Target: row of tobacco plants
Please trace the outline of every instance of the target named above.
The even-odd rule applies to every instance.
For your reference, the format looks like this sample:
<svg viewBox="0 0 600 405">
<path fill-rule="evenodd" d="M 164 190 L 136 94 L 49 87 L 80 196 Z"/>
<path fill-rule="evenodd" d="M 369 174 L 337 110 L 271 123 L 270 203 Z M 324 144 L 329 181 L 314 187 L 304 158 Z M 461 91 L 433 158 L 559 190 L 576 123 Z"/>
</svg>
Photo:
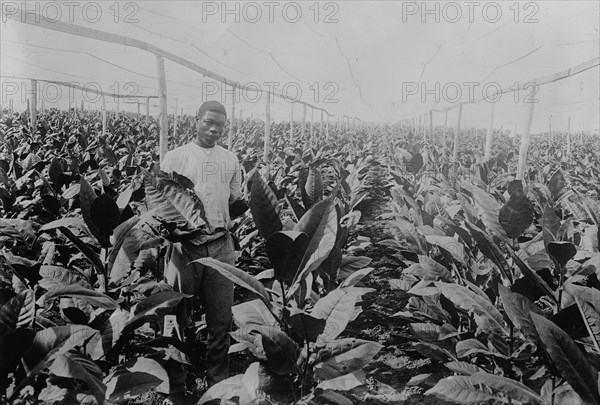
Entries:
<svg viewBox="0 0 600 405">
<path fill-rule="evenodd" d="M 170 243 L 181 243 L 189 251 L 222 235 L 207 232 L 203 207 L 188 178 L 162 173 L 156 164 L 157 125 L 138 122 L 130 115 L 109 119 L 107 135 L 101 136 L 98 112 L 75 113 L 53 110 L 40 115 L 37 131 L 29 131 L 25 115 L 5 117 L 0 127 L 3 148 L 0 163 L 0 283 L 0 398 L 10 403 L 127 403 L 151 390 L 165 395 L 182 389 L 187 371 L 202 369 L 188 344 L 164 332 L 165 315 L 181 315 L 184 302 L 193 298 L 175 291 L 163 279 L 163 258 Z M 363 367 L 382 347 L 375 342 L 340 337 L 346 325 L 360 315 L 360 297 L 370 290 L 356 285 L 371 271 L 368 258 L 353 255 L 347 237 L 360 218 L 358 206 L 375 197 L 371 190 L 381 190 L 383 168 L 373 159 L 374 143 L 333 134 L 328 144 L 312 149 L 300 139 L 290 145 L 284 125 L 276 126 L 270 165 L 260 165 L 262 148 L 256 122 L 246 121 L 241 128 L 235 146 L 244 167 L 244 188 L 250 209 L 231 213 L 236 216 L 234 232 L 244 261 L 265 250 L 268 260 L 259 262 L 264 270 L 255 276 L 208 258 L 200 260 L 251 292 L 253 299 L 235 306 L 234 351 L 250 350 L 257 360 L 244 374 L 210 388 L 199 403 L 230 399 L 243 404 L 265 400 L 282 403 L 309 402 L 321 396 L 336 397 L 335 391 L 350 389 L 365 382 Z M 179 144 L 191 138 L 193 121 L 179 127 Z"/>
<path fill-rule="evenodd" d="M 391 288 L 404 291 L 407 301 L 405 309 L 393 315 L 407 325 L 412 337 L 411 348 L 441 366 L 446 375 L 426 374 L 416 376 L 411 383 L 423 385 L 427 393 L 455 403 L 542 404 L 599 404 L 600 334 L 600 254 L 598 249 L 600 205 L 600 147 L 598 139 L 588 139 L 576 146 L 573 156 L 564 156 L 564 145 L 542 141 L 532 144 L 530 167 L 524 182 L 514 179 L 514 158 L 509 144 L 499 144 L 494 158 L 486 162 L 477 161 L 469 150 L 464 150 L 455 164 L 444 160 L 442 148 L 424 146 L 418 153 L 402 140 L 390 139 L 391 149 L 388 155 L 391 199 L 385 218 L 389 220 L 390 238 L 381 242 L 398 266 L 398 277 L 389 281 Z"/>
</svg>

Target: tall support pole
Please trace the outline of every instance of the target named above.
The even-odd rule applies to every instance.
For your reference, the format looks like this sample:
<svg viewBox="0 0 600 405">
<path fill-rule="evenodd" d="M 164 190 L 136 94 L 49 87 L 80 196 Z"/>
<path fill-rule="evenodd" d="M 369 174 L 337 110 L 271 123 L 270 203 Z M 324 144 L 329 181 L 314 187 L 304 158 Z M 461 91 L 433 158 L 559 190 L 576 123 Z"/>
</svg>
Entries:
<svg viewBox="0 0 600 405">
<path fill-rule="evenodd" d="M 116 109 L 116 117 L 114 118 L 118 119 L 119 117 L 120 104 L 120 100 L 121 99 L 117 98 Z"/>
<path fill-rule="evenodd" d="M 490 102 L 490 121 L 486 136 L 486 140 L 484 152 L 484 160 L 488 161 L 491 157 L 491 151 L 493 136 L 494 120 L 495 106 L 495 102 Z"/>
<path fill-rule="evenodd" d="M 429 138 L 430 142 L 432 142 L 434 138 L 433 123 L 433 112 L 431 109 L 429 112 Z"/>
<path fill-rule="evenodd" d="M 319 134 L 319 138 L 322 139 L 324 138 L 323 129 L 323 112 L 321 109 L 320 114 L 320 119 Z"/>
<path fill-rule="evenodd" d="M 168 150 L 168 121 L 167 98 L 167 88 L 165 70 L 164 59 L 161 55 L 156 55 L 157 68 L 159 85 L 159 104 L 160 108 L 159 119 L 160 134 L 159 147 L 159 158 L 161 163 Z"/>
<path fill-rule="evenodd" d="M 448 112 L 448 111 L 446 108 L 445 115 L 444 123 L 443 136 L 443 143 L 442 145 L 444 149 L 446 148 L 447 130 Z"/>
<path fill-rule="evenodd" d="M 176 97 L 175 102 L 174 121 L 174 125 L 173 138 L 176 139 L 177 135 L 178 117 L 178 100 Z"/>
<path fill-rule="evenodd" d="M 306 119 L 306 104 L 303 104 L 303 112 L 301 128 L 301 138 L 303 142 L 304 140 L 305 135 Z"/>
<path fill-rule="evenodd" d="M 531 102 L 533 103 L 529 103 L 529 110 L 525 130 L 520 142 L 520 148 L 518 161 L 517 176 L 517 180 L 523 180 L 525 176 L 525 172 L 527 160 L 527 156 L 530 139 L 531 124 L 532 124 L 535 103 Z"/>
<path fill-rule="evenodd" d="M 140 119 L 140 102 L 138 102 L 140 101 L 136 102 L 137 108 L 137 120 L 139 123 Z"/>
<path fill-rule="evenodd" d="M 106 106 L 106 102 L 105 97 L 106 96 L 102 95 L 102 135 L 104 139 L 106 136 L 107 117 Z"/>
<path fill-rule="evenodd" d="M 271 94 L 267 92 L 266 95 L 265 123 L 265 132 L 264 147 L 263 160 L 266 164 L 270 160 L 268 159 L 270 144 L 270 100 Z"/>
<path fill-rule="evenodd" d="M 10 99 L 9 100 L 9 111 L 11 115 L 12 115 L 14 108 L 14 99 L 12 98 Z"/>
<path fill-rule="evenodd" d="M 571 118 L 569 115 L 568 119 L 568 123 L 567 142 L 567 150 L 566 155 L 567 153 L 567 158 L 569 158 L 571 153 Z"/>
<path fill-rule="evenodd" d="M 456 131 L 454 135 L 453 156 L 453 161 L 457 160 L 460 131 L 462 114 L 462 110 L 463 106 L 461 102 L 458 107 L 458 115 L 457 120 Z"/>
<path fill-rule="evenodd" d="M 552 115 L 550 115 L 549 118 L 549 140 L 551 144 L 553 141 L 552 124 Z"/>
<path fill-rule="evenodd" d="M 294 120 L 294 102 L 290 102 L 290 129 L 289 133 L 290 143 L 293 142 Z"/>
<path fill-rule="evenodd" d="M 45 101 L 43 96 L 42 95 L 41 102 L 41 112 L 44 113 L 45 111 Z"/>
<path fill-rule="evenodd" d="M 309 138 L 311 147 L 313 146 L 314 136 L 314 107 L 311 106 L 311 114 L 310 133 Z"/>
<path fill-rule="evenodd" d="M 329 114 L 327 114 L 325 136 L 326 141 L 330 140 L 329 139 L 329 118 L 330 118 Z"/>
<path fill-rule="evenodd" d="M 84 111 L 84 101 L 82 98 L 81 103 L 81 108 L 80 106 L 81 110 L 82 115 Z"/>
<path fill-rule="evenodd" d="M 235 97 L 236 87 L 232 85 L 232 93 L 230 121 L 230 127 L 228 137 L 228 150 L 232 152 L 233 144 L 233 139 L 235 128 Z"/>
<path fill-rule="evenodd" d="M 31 124 L 32 132 L 34 135 L 37 128 L 37 81 L 35 80 L 31 80 L 32 92 L 31 97 L 32 103 L 30 113 L 31 111 Z"/>
<path fill-rule="evenodd" d="M 149 97 L 146 97 L 145 101 L 146 113 L 145 121 L 147 125 L 149 122 Z"/>
</svg>

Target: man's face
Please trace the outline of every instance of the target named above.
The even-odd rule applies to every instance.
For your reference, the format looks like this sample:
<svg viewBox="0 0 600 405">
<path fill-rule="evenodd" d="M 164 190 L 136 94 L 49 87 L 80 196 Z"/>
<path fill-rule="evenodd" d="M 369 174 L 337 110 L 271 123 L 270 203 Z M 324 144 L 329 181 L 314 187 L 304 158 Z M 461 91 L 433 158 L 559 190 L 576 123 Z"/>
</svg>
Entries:
<svg viewBox="0 0 600 405">
<path fill-rule="evenodd" d="M 197 127 L 197 139 L 201 146 L 212 147 L 216 144 L 223 132 L 226 122 L 226 116 L 218 112 L 211 111 L 207 111 L 199 121 Z"/>
</svg>

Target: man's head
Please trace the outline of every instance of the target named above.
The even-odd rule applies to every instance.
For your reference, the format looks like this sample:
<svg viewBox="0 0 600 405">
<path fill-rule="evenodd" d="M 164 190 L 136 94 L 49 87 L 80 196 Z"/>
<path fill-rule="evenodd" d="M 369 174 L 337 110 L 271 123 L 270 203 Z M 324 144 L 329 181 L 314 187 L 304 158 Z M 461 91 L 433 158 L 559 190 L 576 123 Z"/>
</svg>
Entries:
<svg viewBox="0 0 600 405">
<path fill-rule="evenodd" d="M 216 101 L 206 101 L 201 106 L 199 111 L 197 129 L 197 134 L 196 141 L 199 146 L 207 148 L 213 148 L 222 134 L 226 124 L 227 114 L 224 106 L 220 103 Z"/>
</svg>

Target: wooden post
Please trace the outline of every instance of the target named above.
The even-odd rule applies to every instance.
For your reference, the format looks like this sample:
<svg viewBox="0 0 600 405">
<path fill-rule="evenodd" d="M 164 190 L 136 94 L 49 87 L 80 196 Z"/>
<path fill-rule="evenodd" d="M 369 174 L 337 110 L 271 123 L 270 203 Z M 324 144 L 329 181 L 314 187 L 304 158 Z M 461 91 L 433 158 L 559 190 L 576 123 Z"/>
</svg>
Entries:
<svg viewBox="0 0 600 405">
<path fill-rule="evenodd" d="M 104 139 L 106 136 L 107 117 L 106 106 L 105 97 L 106 96 L 102 95 L 102 135 Z"/>
<path fill-rule="evenodd" d="M 266 95 L 265 123 L 265 132 L 263 160 L 267 164 L 269 160 L 268 157 L 270 145 L 270 93 L 267 92 Z"/>
<path fill-rule="evenodd" d="M 119 119 L 119 112 L 120 102 L 120 98 L 117 98 L 116 109 L 116 115 L 115 119 Z"/>
<path fill-rule="evenodd" d="M 319 138 L 322 139 L 323 139 L 323 110 L 321 110 L 320 113 L 320 117 Z"/>
<path fill-rule="evenodd" d="M 177 135 L 178 116 L 178 100 L 176 97 L 175 102 L 174 121 L 174 127 L 173 138 L 176 139 Z"/>
<path fill-rule="evenodd" d="M 147 125 L 149 121 L 150 123 L 150 97 L 146 97 L 146 123 Z"/>
<path fill-rule="evenodd" d="M 232 152 L 233 144 L 233 139 L 235 127 L 235 95 L 236 87 L 232 85 L 233 93 L 232 91 L 231 110 L 230 127 L 228 137 L 228 150 Z"/>
<path fill-rule="evenodd" d="M 453 156 L 453 161 L 456 161 L 458 153 L 458 149 L 460 130 L 461 125 L 462 109 L 463 106 L 461 102 L 458 107 L 458 113 L 456 131 L 454 135 Z"/>
<path fill-rule="evenodd" d="M 140 102 L 138 101 L 136 102 L 137 108 L 137 120 L 139 123 L 140 119 Z"/>
<path fill-rule="evenodd" d="M 294 122 L 294 114 L 293 116 L 294 110 L 294 102 L 290 102 L 290 129 L 289 133 L 290 139 L 290 143 L 293 142 L 293 138 Z"/>
<path fill-rule="evenodd" d="M 429 141 L 432 142 L 434 138 L 433 113 L 433 112 L 431 109 L 429 112 Z"/>
<path fill-rule="evenodd" d="M 309 140 L 311 147 L 313 146 L 314 128 L 314 107 L 311 106 L 311 116 L 310 131 Z"/>
<path fill-rule="evenodd" d="M 35 80 L 31 80 L 32 90 L 33 88 L 32 94 L 31 101 L 32 99 L 30 114 L 31 112 L 31 124 L 32 134 L 35 134 L 37 127 L 37 81 Z"/>
<path fill-rule="evenodd" d="M 553 140 L 552 125 L 552 115 L 550 115 L 549 120 L 549 138 L 550 144 L 551 144 Z"/>
<path fill-rule="evenodd" d="M 305 134 L 306 120 L 306 104 L 303 104 L 303 112 L 301 128 L 301 140 L 304 141 Z"/>
<path fill-rule="evenodd" d="M 484 160 L 486 161 L 491 158 L 491 151 L 493 136 L 494 121 L 495 103 L 490 101 L 490 121 L 486 137 L 485 147 L 484 152 Z"/>
<path fill-rule="evenodd" d="M 568 119 L 568 123 L 567 142 L 567 150 L 566 155 L 567 153 L 567 158 L 570 157 L 571 151 L 571 118 L 569 115 Z"/>
<path fill-rule="evenodd" d="M 531 102 L 529 105 L 529 111 L 524 133 L 521 139 L 520 144 L 520 148 L 518 161 L 517 176 L 517 180 L 524 180 L 527 160 L 528 146 L 529 147 L 531 126 L 533 118 L 534 110 L 535 103 Z"/>
<path fill-rule="evenodd" d="M 450 110 L 446 109 L 445 114 L 444 126 L 443 133 L 443 146 L 444 150 L 446 148 L 447 132 L 447 131 L 448 111 Z"/>
<path fill-rule="evenodd" d="M 14 99 L 12 98 L 10 99 L 9 100 L 9 111 L 11 115 L 12 115 L 14 107 Z"/>
<path fill-rule="evenodd" d="M 161 163 L 168 150 L 168 121 L 167 98 L 167 88 L 165 71 L 164 60 L 162 56 L 156 55 L 157 68 L 159 85 L 159 104 L 160 108 L 159 119 L 160 134 L 159 147 L 159 158 Z"/>
</svg>

